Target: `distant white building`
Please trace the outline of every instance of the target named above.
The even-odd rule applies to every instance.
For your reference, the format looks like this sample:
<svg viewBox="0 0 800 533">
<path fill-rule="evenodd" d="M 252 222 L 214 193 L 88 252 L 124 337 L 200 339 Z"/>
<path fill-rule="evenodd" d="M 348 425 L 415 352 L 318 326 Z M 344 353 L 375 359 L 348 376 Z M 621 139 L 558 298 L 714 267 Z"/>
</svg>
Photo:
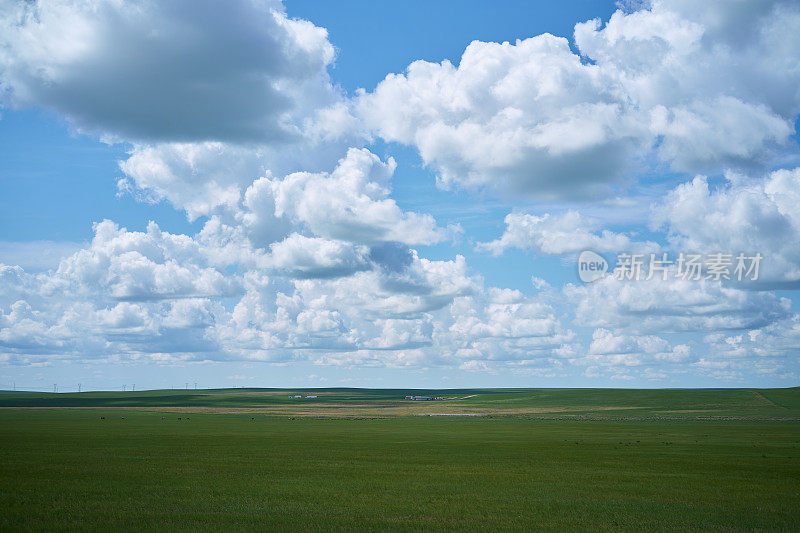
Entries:
<svg viewBox="0 0 800 533">
<path fill-rule="evenodd" d="M 317 398 L 317 396 L 315 395 L 308 395 L 305 397 L 310 399 L 313 398 Z"/>
<path fill-rule="evenodd" d="M 405 399 L 409 400 L 420 401 L 427 401 L 444 400 L 447 398 L 443 397 L 442 397 L 420 396 L 405 396 Z"/>
</svg>

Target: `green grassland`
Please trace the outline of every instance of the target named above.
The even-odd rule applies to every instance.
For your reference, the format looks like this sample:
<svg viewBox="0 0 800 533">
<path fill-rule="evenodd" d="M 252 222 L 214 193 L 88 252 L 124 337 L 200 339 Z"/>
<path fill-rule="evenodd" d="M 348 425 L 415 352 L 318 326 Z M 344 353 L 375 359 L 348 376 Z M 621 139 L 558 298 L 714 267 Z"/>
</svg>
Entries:
<svg viewBox="0 0 800 533">
<path fill-rule="evenodd" d="M 354 530 L 635 530 L 639 529 L 796 530 L 800 527 L 800 388 L 763 390 L 531 390 L 397 391 L 356 389 L 169 391 L 70 394 L 0 393 L 0 529 L 5 530 Z M 405 394 L 428 394 L 465 399 L 436 402 L 409 402 L 402 399 Z M 470 417 L 407 416 L 432 413 L 427 410 L 485 415 Z M 289 399 L 292 393 L 318 395 L 316 399 Z"/>
<path fill-rule="evenodd" d="M 0 407 L 43 408 L 130 408 L 165 411 L 228 412 L 307 416 L 356 416 L 383 417 L 422 414 L 477 414 L 503 416 L 536 415 L 540 417 L 685 418 L 706 418 L 711 417 L 800 418 L 800 388 L 782 389 L 664 389 L 642 390 L 620 389 L 452 389 L 448 390 L 319 388 L 315 389 L 227 389 L 205 390 L 162 390 L 130 392 L 41 393 L 0 391 Z M 411 401 L 403 399 L 407 395 L 440 396 L 447 398 L 443 401 Z"/>
</svg>

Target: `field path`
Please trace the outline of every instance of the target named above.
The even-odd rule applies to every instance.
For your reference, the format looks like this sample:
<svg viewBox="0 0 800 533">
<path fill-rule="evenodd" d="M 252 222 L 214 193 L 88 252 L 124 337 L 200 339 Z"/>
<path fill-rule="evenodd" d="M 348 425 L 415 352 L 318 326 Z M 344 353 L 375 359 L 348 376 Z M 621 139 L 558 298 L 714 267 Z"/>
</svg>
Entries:
<svg viewBox="0 0 800 533">
<path fill-rule="evenodd" d="M 757 391 L 752 391 L 756 398 L 763 400 L 763 405 L 766 405 L 783 409 L 787 409 L 787 408 L 772 401 L 759 392 Z"/>
</svg>

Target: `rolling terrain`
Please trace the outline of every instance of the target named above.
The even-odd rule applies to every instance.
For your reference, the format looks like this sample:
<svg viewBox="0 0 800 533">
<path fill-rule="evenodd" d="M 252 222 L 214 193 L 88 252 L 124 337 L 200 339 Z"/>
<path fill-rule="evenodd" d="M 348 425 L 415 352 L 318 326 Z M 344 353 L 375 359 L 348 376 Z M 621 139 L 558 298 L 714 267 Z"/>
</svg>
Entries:
<svg viewBox="0 0 800 533">
<path fill-rule="evenodd" d="M 506 416 L 633 418 L 706 418 L 715 417 L 738 418 L 800 418 L 800 388 L 784 389 L 455 389 L 440 390 L 420 389 L 378 389 L 318 388 L 314 389 L 225 389 L 203 390 L 162 390 L 127 392 L 44 393 L 36 392 L 0 392 L 0 408 L 118 408 L 174 412 L 250 413 L 305 416 L 363 416 L 384 417 L 435 414 L 464 414 Z M 418 401 L 404 399 L 410 395 L 446 398 L 438 401 Z"/>
<path fill-rule="evenodd" d="M 78 394 L 0 393 L 0 530 L 38 529 L 123 530 L 145 529 L 344 530 L 572 530 L 695 529 L 794 530 L 800 522 L 800 390 L 490 390 L 432 391 L 332 389 L 298 390 L 233 389 L 206 391 L 95 392 Z M 435 395 L 464 399 L 437 401 L 404 401 L 406 394 Z M 413 416 L 458 413 L 484 416 Z"/>
</svg>

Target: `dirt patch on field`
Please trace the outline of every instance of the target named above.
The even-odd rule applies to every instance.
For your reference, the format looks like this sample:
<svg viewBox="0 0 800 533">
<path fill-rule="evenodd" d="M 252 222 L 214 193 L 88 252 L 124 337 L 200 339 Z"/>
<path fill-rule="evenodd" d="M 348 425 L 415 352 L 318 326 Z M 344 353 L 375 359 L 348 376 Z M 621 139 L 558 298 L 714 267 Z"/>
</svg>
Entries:
<svg viewBox="0 0 800 533">
<path fill-rule="evenodd" d="M 341 403 L 275 405 L 265 406 L 261 405 L 220 407 L 198 406 L 95 406 L 74 407 L 70 406 L 0 407 L 2 409 L 25 410 L 61 410 L 65 409 L 84 410 L 107 410 L 184 413 L 231 414 L 258 414 L 309 417 L 334 417 L 367 416 L 396 417 L 419 415 L 436 415 L 444 412 L 450 415 L 497 415 L 501 416 L 542 414 L 583 413 L 645 409 L 637 406 L 548 407 L 493 408 L 436 402 L 415 403 L 401 402 L 377 402 L 373 404 Z"/>
<path fill-rule="evenodd" d="M 605 406 L 589 408 L 563 407 L 505 409 L 486 408 L 455 409 L 453 405 L 446 407 L 440 404 L 436 406 L 420 406 L 416 409 L 400 408 L 375 410 L 369 407 L 314 409 L 309 406 L 305 409 L 288 409 L 294 406 L 220 407 L 186 406 L 178 407 L 173 406 L 133 407 L 116 406 L 106 407 L 41 407 L 0 407 L 0 410 L 66 410 L 95 411 L 99 413 L 106 413 L 110 411 L 129 412 L 147 412 L 177 415 L 184 414 L 216 414 L 254 416 L 285 416 L 290 418 L 339 419 L 383 419 L 414 416 L 437 417 L 506 417 L 548 421 L 590 421 L 639 422 L 672 420 L 677 421 L 765 421 L 800 422 L 798 418 L 784 417 L 712 415 L 713 411 L 681 410 L 655 412 L 651 415 L 628 415 L 618 411 L 644 409 L 645 407 L 616 407 Z M 602 415 L 601 412 L 617 412 L 613 415 Z"/>
<path fill-rule="evenodd" d="M 691 414 L 708 413 L 712 413 L 716 411 L 712 409 L 675 409 L 673 410 L 661 410 L 653 411 L 654 413 L 665 414 Z"/>
</svg>

